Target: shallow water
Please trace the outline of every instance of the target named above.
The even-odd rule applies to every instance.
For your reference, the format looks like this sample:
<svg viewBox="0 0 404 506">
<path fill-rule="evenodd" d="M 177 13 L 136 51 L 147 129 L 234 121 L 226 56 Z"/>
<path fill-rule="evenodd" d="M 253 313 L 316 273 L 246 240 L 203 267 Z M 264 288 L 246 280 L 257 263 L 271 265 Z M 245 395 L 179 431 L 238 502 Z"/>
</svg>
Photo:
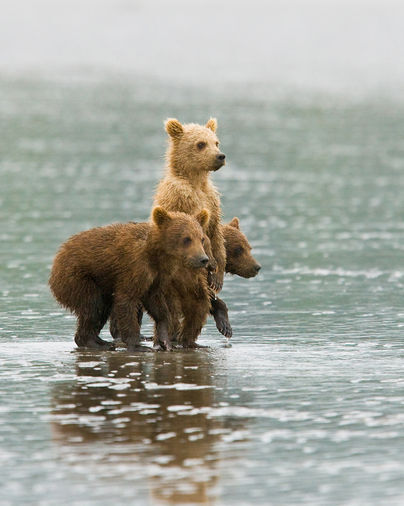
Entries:
<svg viewBox="0 0 404 506">
<path fill-rule="evenodd" d="M 347 98 L 274 92 L 261 86 L 249 93 L 235 86 L 231 94 L 189 87 L 163 86 L 156 81 L 106 78 L 81 81 L 43 80 L 29 76 L 0 79 L 1 162 L 0 209 L 1 216 L 0 429 L 2 475 L 1 500 L 6 504 L 116 504 L 126 500 L 133 504 L 364 504 L 403 504 L 404 434 L 403 326 L 404 172 L 404 104 L 382 97 Z M 237 215 L 263 269 L 255 280 L 227 277 L 222 295 L 229 307 L 234 333 L 230 349 L 209 321 L 200 340 L 211 347 L 207 350 L 139 355 L 120 352 L 91 353 L 74 350 L 74 319 L 53 302 L 46 284 L 52 259 L 59 244 L 76 231 L 116 221 L 145 220 L 149 214 L 154 188 L 162 172 L 165 141 L 162 120 L 173 115 L 184 121 L 206 121 L 210 115 L 218 116 L 220 140 L 230 163 L 212 176 L 221 192 L 225 221 Z"/>
</svg>

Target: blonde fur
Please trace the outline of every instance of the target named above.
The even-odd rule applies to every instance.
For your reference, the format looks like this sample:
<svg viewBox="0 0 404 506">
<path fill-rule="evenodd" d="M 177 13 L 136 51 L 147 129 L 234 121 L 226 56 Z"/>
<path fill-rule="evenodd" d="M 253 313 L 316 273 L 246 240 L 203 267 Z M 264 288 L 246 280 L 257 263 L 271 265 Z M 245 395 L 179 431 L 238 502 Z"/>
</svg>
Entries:
<svg viewBox="0 0 404 506">
<path fill-rule="evenodd" d="M 209 223 L 205 231 L 211 242 L 213 255 L 218 265 L 217 275 L 219 279 L 218 285 L 222 284 L 226 261 L 226 254 L 223 236 L 220 225 L 221 215 L 220 196 L 210 179 L 210 172 L 216 170 L 224 164 L 224 160 L 220 163 L 217 158 L 221 153 L 219 147 L 219 141 L 215 132 L 217 125 L 216 119 L 211 118 L 205 126 L 193 123 L 187 124 L 181 124 L 177 119 L 168 119 L 165 124 L 166 130 L 169 135 L 169 143 L 166 155 L 166 174 L 159 184 L 154 199 L 154 206 L 160 206 L 168 211 L 180 211 L 194 216 L 205 208 L 209 213 Z"/>
<path fill-rule="evenodd" d="M 180 138 L 183 134 L 183 129 L 181 124 L 178 120 L 173 118 L 170 118 L 166 120 L 165 124 L 166 132 L 173 138 Z"/>
<path fill-rule="evenodd" d="M 216 132 L 217 128 L 217 122 L 216 118 L 210 118 L 206 124 L 205 127 L 213 131 L 214 132 Z"/>
</svg>

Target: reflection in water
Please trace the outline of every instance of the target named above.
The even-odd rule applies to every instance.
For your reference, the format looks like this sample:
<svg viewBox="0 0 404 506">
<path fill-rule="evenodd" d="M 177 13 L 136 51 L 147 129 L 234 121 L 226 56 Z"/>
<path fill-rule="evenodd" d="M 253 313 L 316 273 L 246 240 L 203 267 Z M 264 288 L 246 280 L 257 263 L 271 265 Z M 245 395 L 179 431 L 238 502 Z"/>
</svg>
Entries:
<svg viewBox="0 0 404 506">
<path fill-rule="evenodd" d="M 82 469 L 84 464 L 89 472 L 104 473 L 103 467 L 107 468 L 106 475 L 112 478 L 114 472 L 128 473 L 128 478 L 136 472 L 150 477 L 149 484 L 154 501 L 172 504 L 187 503 L 210 504 L 218 476 L 215 464 L 218 458 L 215 443 L 223 432 L 222 422 L 218 419 L 211 419 L 198 408 L 213 406 L 215 402 L 215 389 L 210 378 L 215 376 L 209 352 L 193 353 L 182 352 L 154 354 L 149 357 L 112 353 L 97 355 L 87 352 L 77 352 L 76 368 L 78 376 L 74 382 L 54 387 L 52 395 L 52 437 L 66 448 L 71 462 L 75 465 L 79 462 Z M 106 445 L 102 454 L 97 445 L 97 454 L 104 457 L 94 463 L 92 445 L 100 443 Z M 78 458 L 72 459 L 72 453 Z"/>
</svg>

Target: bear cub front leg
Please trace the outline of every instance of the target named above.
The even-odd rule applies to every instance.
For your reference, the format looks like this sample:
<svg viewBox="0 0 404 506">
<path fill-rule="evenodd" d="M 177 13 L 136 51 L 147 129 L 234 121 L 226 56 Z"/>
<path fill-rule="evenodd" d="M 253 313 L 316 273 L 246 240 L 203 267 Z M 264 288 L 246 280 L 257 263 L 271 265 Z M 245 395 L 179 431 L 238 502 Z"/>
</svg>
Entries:
<svg viewBox="0 0 404 506">
<path fill-rule="evenodd" d="M 228 310 L 227 306 L 224 301 L 217 297 L 211 296 L 210 302 L 211 302 L 210 314 L 214 317 L 217 329 L 219 330 L 219 332 L 227 338 L 232 338 L 232 328 L 229 319 L 228 314 Z"/>
</svg>

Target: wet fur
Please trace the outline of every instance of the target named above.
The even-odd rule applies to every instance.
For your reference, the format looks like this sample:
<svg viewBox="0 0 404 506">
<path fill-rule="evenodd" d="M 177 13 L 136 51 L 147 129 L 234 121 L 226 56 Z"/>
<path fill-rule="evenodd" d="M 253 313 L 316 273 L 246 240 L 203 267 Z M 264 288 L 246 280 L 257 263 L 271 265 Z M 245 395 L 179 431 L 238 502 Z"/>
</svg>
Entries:
<svg viewBox="0 0 404 506">
<path fill-rule="evenodd" d="M 61 246 L 54 260 L 49 282 L 53 294 L 61 305 L 71 310 L 77 317 L 77 329 L 74 342 L 80 347 L 109 349 L 112 345 L 100 339 L 99 333 L 110 316 L 120 336 L 130 349 L 141 349 L 140 339 L 139 313 L 143 305 L 154 320 L 159 341 L 164 342 L 169 339 L 168 332 L 170 325 L 170 311 L 161 295 L 173 277 L 180 277 L 182 272 L 198 273 L 195 264 L 198 258 L 206 257 L 202 244 L 203 232 L 201 226 L 207 224 L 208 214 L 201 212 L 197 219 L 183 213 L 167 213 L 163 208 L 158 208 L 153 211 L 153 220 L 151 224 L 118 224 L 95 228 L 73 236 Z M 192 247 L 184 248 L 182 240 L 185 234 L 193 239 Z M 149 229 L 145 238 L 146 227 Z"/>
<path fill-rule="evenodd" d="M 178 294 L 175 304 L 172 299 L 172 293 L 162 294 L 163 300 L 170 295 L 172 301 L 171 312 L 171 327 L 169 331 L 171 341 L 178 341 L 188 344 L 195 342 L 195 338 L 196 330 L 182 330 L 181 323 L 184 311 L 189 311 L 185 306 L 189 304 L 196 311 L 198 305 L 202 315 L 198 318 L 198 322 L 204 322 L 206 318 L 206 281 L 203 272 L 201 275 L 188 277 L 182 274 L 179 279 L 173 280 L 173 286 Z M 221 224 L 222 231 L 225 241 L 227 257 L 226 272 L 248 278 L 257 275 L 260 266 L 251 253 L 251 247 L 246 237 L 240 229 L 239 221 L 236 216 L 227 224 Z M 231 337 L 232 331 L 228 316 L 228 310 L 224 301 L 217 297 L 208 289 L 210 304 L 209 312 L 214 318 L 218 330 L 227 337 Z M 150 225 L 146 223 L 138 223 L 138 238 L 146 239 Z M 111 319 L 110 331 L 115 340 L 120 337 L 115 322 Z M 210 246 L 208 242 L 204 242 L 204 248 L 209 257 Z M 143 310 L 139 310 L 138 316 L 139 325 L 141 325 Z M 155 337 L 155 345 L 164 348 Z M 181 299 L 187 299 L 181 304 Z"/>
</svg>

